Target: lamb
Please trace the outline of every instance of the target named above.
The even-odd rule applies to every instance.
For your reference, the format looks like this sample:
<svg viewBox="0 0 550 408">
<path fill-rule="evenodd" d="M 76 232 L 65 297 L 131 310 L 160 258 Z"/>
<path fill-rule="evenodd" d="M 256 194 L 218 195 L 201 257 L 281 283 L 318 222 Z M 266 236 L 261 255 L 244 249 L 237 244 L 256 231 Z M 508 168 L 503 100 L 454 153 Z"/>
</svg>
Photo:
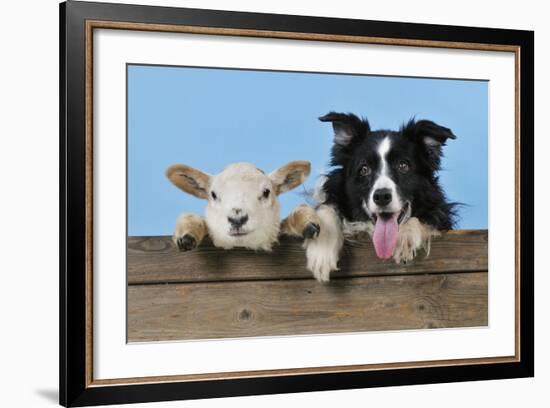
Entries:
<svg viewBox="0 0 550 408">
<path fill-rule="evenodd" d="M 295 209 L 290 216 L 281 223 L 280 218 L 280 206 L 277 196 L 302 184 L 310 173 L 311 165 L 306 161 L 293 161 L 268 174 L 249 163 L 236 163 L 228 165 L 222 172 L 216 175 L 210 175 L 183 164 L 172 165 L 166 170 L 166 175 L 173 184 L 185 192 L 208 201 L 204 218 L 194 214 L 184 213 L 178 217 L 173 241 L 182 252 L 196 248 L 207 234 L 211 237 L 214 246 L 226 249 L 241 247 L 256 250 L 271 251 L 273 244 L 277 242 L 280 233 L 314 239 L 319 235 L 320 221 L 314 209 L 306 205 L 302 205 Z"/>
</svg>

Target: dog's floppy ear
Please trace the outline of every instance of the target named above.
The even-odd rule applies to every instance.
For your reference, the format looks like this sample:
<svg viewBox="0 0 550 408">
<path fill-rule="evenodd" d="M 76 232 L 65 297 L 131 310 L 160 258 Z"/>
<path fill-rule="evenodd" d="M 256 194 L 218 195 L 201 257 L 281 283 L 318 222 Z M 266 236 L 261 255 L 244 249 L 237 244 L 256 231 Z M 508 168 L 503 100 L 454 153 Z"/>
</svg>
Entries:
<svg viewBox="0 0 550 408">
<path fill-rule="evenodd" d="M 277 195 L 293 189 L 304 182 L 309 175 L 311 170 L 311 164 L 307 161 L 291 161 L 269 174 L 269 177 L 272 181 Z"/>
<path fill-rule="evenodd" d="M 208 190 L 210 183 L 210 177 L 209 175 L 189 166 L 181 164 L 176 164 L 169 167 L 166 171 L 166 175 L 171 182 L 179 188 L 184 191 L 199 198 L 208 199 Z"/>
<path fill-rule="evenodd" d="M 429 165 L 434 169 L 439 169 L 441 157 L 442 157 L 442 147 L 445 146 L 448 139 L 456 139 L 456 137 L 450 129 L 439 125 L 429 120 L 424 120 L 416 121 L 413 119 L 408 122 L 402 129 L 403 134 L 407 137 L 412 138 L 423 146 L 427 155 Z"/>
<path fill-rule="evenodd" d="M 370 131 L 370 127 L 368 121 L 362 120 L 355 115 L 350 113 L 346 114 L 342 113 L 331 112 L 319 118 L 319 120 L 323 122 L 332 122 L 334 133 L 334 144 L 341 146 L 347 146 L 355 141 L 364 137 Z"/>
</svg>

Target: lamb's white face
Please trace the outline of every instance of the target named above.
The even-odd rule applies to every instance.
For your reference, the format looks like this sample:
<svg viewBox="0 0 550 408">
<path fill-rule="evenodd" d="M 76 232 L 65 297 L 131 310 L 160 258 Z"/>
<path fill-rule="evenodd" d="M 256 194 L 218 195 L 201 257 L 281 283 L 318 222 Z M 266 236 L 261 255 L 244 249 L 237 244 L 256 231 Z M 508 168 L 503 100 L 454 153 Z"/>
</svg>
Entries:
<svg viewBox="0 0 550 408">
<path fill-rule="evenodd" d="M 237 163 L 227 167 L 219 174 L 211 177 L 208 195 L 208 204 L 205 214 L 210 236 L 216 246 L 227 248 L 236 247 L 245 247 L 255 249 L 270 249 L 273 242 L 277 240 L 280 222 L 279 205 L 276 188 L 269 176 L 251 164 L 245 163 Z"/>
<path fill-rule="evenodd" d="M 211 176 L 186 165 L 172 165 L 167 170 L 167 177 L 177 186 L 184 191 L 197 197 L 208 200 L 205 216 L 208 232 L 215 246 L 224 248 L 243 247 L 254 249 L 270 250 L 273 243 L 277 241 L 280 223 L 278 195 L 294 188 L 302 183 L 310 173 L 310 163 L 305 161 L 292 161 L 269 174 L 248 163 L 238 163 L 229 165 L 219 174 Z"/>
</svg>

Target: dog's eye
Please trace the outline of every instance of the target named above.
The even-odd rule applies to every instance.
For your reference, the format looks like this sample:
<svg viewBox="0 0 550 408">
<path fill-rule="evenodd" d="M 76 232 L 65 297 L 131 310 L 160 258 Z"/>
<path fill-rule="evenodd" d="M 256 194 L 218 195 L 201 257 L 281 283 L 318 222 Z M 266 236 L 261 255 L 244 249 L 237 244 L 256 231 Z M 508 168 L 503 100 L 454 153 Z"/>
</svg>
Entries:
<svg viewBox="0 0 550 408">
<path fill-rule="evenodd" d="M 266 199 L 268 198 L 270 194 L 270 190 L 266 188 L 267 189 L 264 189 L 262 193 L 262 197 L 260 197 Z"/>
<path fill-rule="evenodd" d="M 371 169 L 369 166 L 365 165 L 361 167 L 360 172 L 359 171 L 360 176 L 364 177 L 370 175 L 372 170 Z"/>
<path fill-rule="evenodd" d="M 218 198 L 216 193 L 213 191 L 211 191 L 211 196 L 214 200 L 218 200 L 216 199 Z"/>
<path fill-rule="evenodd" d="M 404 174 L 408 172 L 410 169 L 410 168 L 409 164 L 405 161 L 400 161 L 398 164 L 397 169 L 398 167 L 398 171 Z"/>
</svg>

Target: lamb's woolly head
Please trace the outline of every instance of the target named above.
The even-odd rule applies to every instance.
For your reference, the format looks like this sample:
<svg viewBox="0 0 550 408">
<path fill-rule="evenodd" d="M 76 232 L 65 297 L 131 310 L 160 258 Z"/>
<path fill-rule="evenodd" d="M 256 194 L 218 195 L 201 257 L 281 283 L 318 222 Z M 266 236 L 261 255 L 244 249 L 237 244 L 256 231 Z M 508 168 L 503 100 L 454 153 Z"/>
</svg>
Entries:
<svg viewBox="0 0 550 408">
<path fill-rule="evenodd" d="M 277 196 L 298 186 L 306 179 L 310 172 L 310 163 L 305 161 L 293 161 L 268 174 L 249 163 L 237 163 L 229 165 L 218 175 L 209 175 L 188 166 L 176 164 L 168 168 L 166 174 L 173 184 L 189 194 L 208 200 L 205 216 L 209 234 L 215 246 L 226 248 L 241 247 L 256 249 L 271 250 L 272 244 L 277 241 L 280 225 L 279 204 Z"/>
</svg>

